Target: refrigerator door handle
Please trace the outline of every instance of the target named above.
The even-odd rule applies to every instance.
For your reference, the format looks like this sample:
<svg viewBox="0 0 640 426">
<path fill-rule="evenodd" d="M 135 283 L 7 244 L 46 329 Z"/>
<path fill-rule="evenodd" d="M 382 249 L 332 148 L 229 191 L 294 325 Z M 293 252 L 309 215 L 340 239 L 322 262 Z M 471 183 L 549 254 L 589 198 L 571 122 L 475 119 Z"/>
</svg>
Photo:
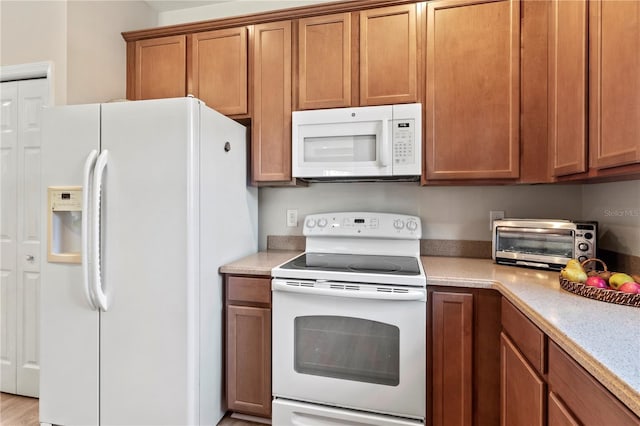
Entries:
<svg viewBox="0 0 640 426">
<path fill-rule="evenodd" d="M 84 193 L 82 199 L 82 215 L 81 238 L 81 255 L 82 263 L 83 285 L 85 296 L 92 310 L 97 310 L 98 308 L 92 294 L 90 287 L 90 283 L 91 279 L 89 270 L 91 261 L 89 248 L 90 208 L 92 173 L 98 154 L 98 150 L 92 150 L 87 157 L 84 165 L 83 174 L 83 185 Z"/>
<path fill-rule="evenodd" d="M 102 311 L 107 311 L 108 307 L 108 301 L 104 291 L 101 276 L 101 240 L 100 236 L 101 222 L 101 211 L 100 206 L 102 194 L 102 187 L 104 172 L 107 165 L 108 155 L 108 151 L 104 149 L 97 159 L 94 171 L 92 206 L 92 219 L 91 223 L 92 229 L 92 248 L 93 278 L 93 293 L 99 307 Z"/>
</svg>

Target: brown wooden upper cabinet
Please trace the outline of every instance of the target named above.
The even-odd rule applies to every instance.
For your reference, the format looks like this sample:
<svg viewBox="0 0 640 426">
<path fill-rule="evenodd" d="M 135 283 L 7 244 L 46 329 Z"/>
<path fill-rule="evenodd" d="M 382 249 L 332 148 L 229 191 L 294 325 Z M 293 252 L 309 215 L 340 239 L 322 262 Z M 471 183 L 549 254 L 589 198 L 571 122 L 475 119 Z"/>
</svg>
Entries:
<svg viewBox="0 0 640 426">
<path fill-rule="evenodd" d="M 238 117 L 248 117 L 247 77 L 247 27 L 239 27 L 191 34 L 140 40 L 133 43 L 133 61 L 129 60 L 133 65 L 133 80 L 130 69 L 127 92 L 128 98 L 134 100 L 179 97 L 191 94 L 204 101 L 207 105 L 223 114 Z"/>
<path fill-rule="evenodd" d="M 253 82 L 252 137 L 251 143 L 252 151 L 252 179 L 256 182 L 278 182 L 291 181 L 291 52 L 291 20 L 254 25 L 253 40 L 250 44 L 253 64 Z"/>
<path fill-rule="evenodd" d="M 589 140 L 590 168 L 603 169 L 640 162 L 640 1 L 612 1 L 594 0 L 589 2 L 590 64 L 590 108 L 589 115 L 590 127 Z"/>
<path fill-rule="evenodd" d="M 418 89 L 418 7 L 417 3 L 359 11 L 353 14 L 344 13 L 300 19 L 298 23 L 298 64 L 297 72 L 298 94 L 298 109 L 308 109 L 378 105 L 416 102 L 420 100 Z"/>
<path fill-rule="evenodd" d="M 160 98 L 181 97 L 186 95 L 186 35 L 178 35 L 137 41 L 128 47 L 129 62 L 133 61 L 135 70 L 133 74 L 133 82 L 130 74 L 128 80 L 127 95 L 129 99 L 153 99 Z"/>
<path fill-rule="evenodd" d="M 587 99 L 588 73 L 587 55 L 588 49 L 587 0 L 568 1 L 560 0 L 552 0 L 549 5 L 549 47 L 548 64 L 549 68 L 548 85 L 548 136 L 550 160 L 552 175 L 556 177 L 587 171 Z"/>
<path fill-rule="evenodd" d="M 247 27 L 242 27 L 198 33 L 193 33 L 191 41 L 191 74 L 189 92 L 203 101 L 209 106 L 223 114 L 232 116 L 237 115 L 244 115 L 248 113 L 247 84 Z"/>
<path fill-rule="evenodd" d="M 418 43 L 417 22 L 417 4 L 406 4 L 408 5 L 394 6 L 360 11 L 360 40 L 359 44 L 360 68 L 360 106 L 401 103 L 419 102 L 418 91 L 418 62 L 417 47 Z"/>
<path fill-rule="evenodd" d="M 309 109 L 347 107 L 352 105 L 352 78 L 351 13 L 346 13 L 300 19 L 298 23 L 298 109 Z"/>
<path fill-rule="evenodd" d="M 520 0 L 441 0 L 427 3 L 426 90 L 426 140 L 425 159 L 427 180 L 492 179 L 514 179 L 519 177 L 520 61 Z"/>
</svg>

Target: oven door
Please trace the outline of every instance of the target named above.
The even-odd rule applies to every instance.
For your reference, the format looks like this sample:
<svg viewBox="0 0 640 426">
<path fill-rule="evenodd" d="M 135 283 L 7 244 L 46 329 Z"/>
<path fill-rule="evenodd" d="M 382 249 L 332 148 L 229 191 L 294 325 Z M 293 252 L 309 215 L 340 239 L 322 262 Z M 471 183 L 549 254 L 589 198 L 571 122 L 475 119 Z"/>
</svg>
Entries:
<svg viewBox="0 0 640 426">
<path fill-rule="evenodd" d="M 426 289 L 397 287 L 383 285 L 322 282 L 274 279 L 272 283 L 273 297 L 273 372 L 273 395 L 277 397 L 424 420 L 425 416 L 426 368 Z"/>
</svg>

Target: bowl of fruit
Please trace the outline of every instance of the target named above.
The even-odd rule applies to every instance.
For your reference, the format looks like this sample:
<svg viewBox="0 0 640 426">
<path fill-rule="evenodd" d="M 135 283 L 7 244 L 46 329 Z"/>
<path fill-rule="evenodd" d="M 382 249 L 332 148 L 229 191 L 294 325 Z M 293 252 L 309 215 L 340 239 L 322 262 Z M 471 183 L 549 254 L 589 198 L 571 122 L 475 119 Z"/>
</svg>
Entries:
<svg viewBox="0 0 640 426">
<path fill-rule="evenodd" d="M 606 264 L 599 259 L 591 258 L 581 262 L 572 258 L 560 272 L 560 286 L 565 290 L 589 298 L 605 302 L 640 307 L 640 274 L 631 274 L 609 271 Z M 595 268 L 586 267 L 591 263 L 595 263 Z"/>
</svg>

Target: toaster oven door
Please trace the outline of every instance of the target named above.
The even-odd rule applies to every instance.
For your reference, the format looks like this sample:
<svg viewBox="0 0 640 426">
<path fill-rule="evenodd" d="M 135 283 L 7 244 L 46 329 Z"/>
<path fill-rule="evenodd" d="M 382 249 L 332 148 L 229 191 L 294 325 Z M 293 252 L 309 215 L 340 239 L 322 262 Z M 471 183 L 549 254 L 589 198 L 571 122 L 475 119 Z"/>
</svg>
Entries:
<svg viewBox="0 0 640 426">
<path fill-rule="evenodd" d="M 500 263 L 520 264 L 524 266 L 531 266 L 544 267 L 552 269 L 559 269 L 575 256 L 575 231 L 571 229 L 537 228 L 527 228 L 497 227 L 494 236 L 494 256 L 496 261 Z"/>
</svg>

